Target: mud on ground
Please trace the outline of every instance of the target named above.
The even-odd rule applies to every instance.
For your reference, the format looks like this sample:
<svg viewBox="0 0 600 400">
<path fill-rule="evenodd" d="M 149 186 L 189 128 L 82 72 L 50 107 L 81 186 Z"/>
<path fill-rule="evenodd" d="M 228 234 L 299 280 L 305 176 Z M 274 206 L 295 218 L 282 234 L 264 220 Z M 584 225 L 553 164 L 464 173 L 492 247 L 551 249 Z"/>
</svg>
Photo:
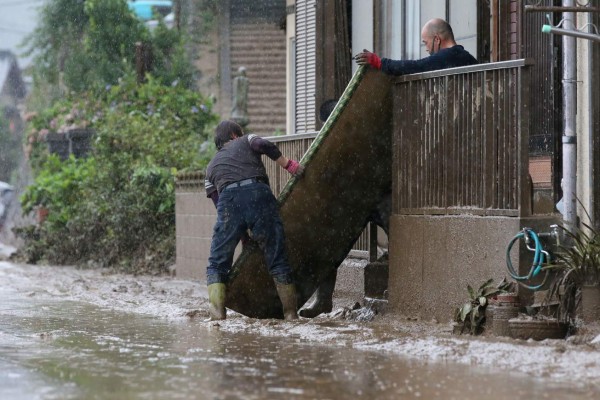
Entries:
<svg viewBox="0 0 600 400">
<path fill-rule="evenodd" d="M 565 340 L 526 341 L 485 336 L 452 335 L 451 322 L 420 321 L 389 313 L 375 316 L 371 321 L 356 320 L 368 310 L 352 310 L 355 300 L 336 298 L 334 312 L 311 319 L 301 319 L 296 322 L 251 319 L 230 311 L 226 321 L 208 323 L 212 329 L 283 337 L 335 346 L 349 346 L 367 351 L 385 352 L 426 362 L 447 362 L 470 365 L 478 365 L 523 373 L 530 376 L 577 382 L 597 382 L 600 377 L 600 326 L 584 326 L 578 334 Z M 9 285 L 30 296 L 66 299 L 91 303 L 101 307 L 173 320 L 201 323 L 206 316 L 207 295 L 205 287 L 196 282 L 180 280 L 169 277 L 137 276 L 107 273 L 102 270 L 81 270 L 70 267 L 52 267 L 21 265 L 0 261 L 0 283 Z"/>
</svg>

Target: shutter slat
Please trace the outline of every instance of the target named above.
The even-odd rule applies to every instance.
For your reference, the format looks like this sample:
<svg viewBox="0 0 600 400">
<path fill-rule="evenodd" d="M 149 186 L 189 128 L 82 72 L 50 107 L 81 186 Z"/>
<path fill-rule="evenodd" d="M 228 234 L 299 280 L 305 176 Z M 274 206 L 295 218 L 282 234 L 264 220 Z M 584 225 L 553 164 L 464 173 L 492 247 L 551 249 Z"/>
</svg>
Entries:
<svg viewBox="0 0 600 400">
<path fill-rule="evenodd" d="M 316 123 L 315 118 L 315 104 L 316 66 L 315 62 L 316 54 L 316 11 L 313 0 L 298 0 L 296 3 L 296 67 L 296 133 L 311 132 L 315 130 Z"/>
</svg>

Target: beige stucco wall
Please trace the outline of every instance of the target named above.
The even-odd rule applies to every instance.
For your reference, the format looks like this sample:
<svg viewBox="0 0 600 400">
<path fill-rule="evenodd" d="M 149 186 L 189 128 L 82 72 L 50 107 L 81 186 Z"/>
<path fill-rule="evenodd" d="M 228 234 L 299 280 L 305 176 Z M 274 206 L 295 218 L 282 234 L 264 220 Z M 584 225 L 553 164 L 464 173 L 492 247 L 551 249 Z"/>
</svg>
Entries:
<svg viewBox="0 0 600 400">
<path fill-rule="evenodd" d="M 504 276 L 508 277 L 505 254 L 509 242 L 523 226 L 531 227 L 538 232 L 549 231 L 549 226 L 555 221 L 551 218 L 522 219 L 511 217 L 447 216 L 396 216 L 391 217 L 390 230 L 389 306 L 392 312 L 408 316 L 430 319 L 434 317 L 441 322 L 448 322 L 453 316 L 454 310 L 468 300 L 467 285 L 469 284 L 476 289 L 489 278 L 493 278 L 497 284 Z M 523 273 L 530 265 L 529 259 L 530 253 L 523 249 L 520 254 L 516 249 L 514 254 L 513 265 Z"/>
</svg>

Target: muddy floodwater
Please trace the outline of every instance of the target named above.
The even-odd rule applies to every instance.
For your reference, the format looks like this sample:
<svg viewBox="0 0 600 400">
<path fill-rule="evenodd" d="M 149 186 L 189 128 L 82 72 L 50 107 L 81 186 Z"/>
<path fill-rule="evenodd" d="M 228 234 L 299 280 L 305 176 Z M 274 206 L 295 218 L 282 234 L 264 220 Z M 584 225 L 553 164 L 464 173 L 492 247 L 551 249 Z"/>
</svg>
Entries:
<svg viewBox="0 0 600 400">
<path fill-rule="evenodd" d="M 35 288 L 45 287 L 42 282 L 25 290 L 17 284 L 15 275 L 0 274 L 0 399 L 296 399 L 539 399 L 543 398 L 566 399 L 598 398 L 598 393 L 584 385 L 532 377 L 487 366 L 466 365 L 449 362 L 426 362 L 401 357 L 389 352 L 367 351 L 341 345 L 335 346 L 314 343 L 287 331 L 284 336 L 266 335 L 244 329 L 245 320 L 238 317 L 236 330 L 203 322 L 201 318 L 168 318 L 125 311 L 65 298 L 40 295 Z M 285 322 L 252 320 L 273 331 Z M 347 326 L 333 322 L 329 326 L 348 331 Z"/>
</svg>

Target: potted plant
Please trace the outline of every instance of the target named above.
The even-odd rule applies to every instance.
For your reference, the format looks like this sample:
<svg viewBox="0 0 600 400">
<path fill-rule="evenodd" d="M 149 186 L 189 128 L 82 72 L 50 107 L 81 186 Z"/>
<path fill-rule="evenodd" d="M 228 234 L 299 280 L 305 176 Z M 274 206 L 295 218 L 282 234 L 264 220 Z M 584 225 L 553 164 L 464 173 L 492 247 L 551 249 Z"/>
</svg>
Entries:
<svg viewBox="0 0 600 400">
<path fill-rule="evenodd" d="M 483 330 L 483 326 L 486 320 L 486 311 L 490 298 L 506 292 L 511 284 L 504 279 L 498 286 L 493 286 L 493 279 L 489 279 L 480 286 L 476 291 L 469 285 L 467 285 L 467 290 L 469 294 L 469 301 L 455 311 L 455 321 L 460 328 L 461 335 L 466 330 L 473 335 L 480 334 Z"/>
<path fill-rule="evenodd" d="M 578 311 L 585 322 L 600 321 L 600 232 L 588 225 L 584 224 L 584 228 L 575 232 L 565 229 L 564 231 L 567 239 L 567 243 L 559 246 L 559 250 L 556 255 L 558 260 L 558 265 L 551 267 L 557 271 L 556 278 L 552 281 L 546 298 L 549 299 L 554 297 L 559 299 L 559 313 L 558 318 L 566 323 L 574 318 Z"/>
</svg>

